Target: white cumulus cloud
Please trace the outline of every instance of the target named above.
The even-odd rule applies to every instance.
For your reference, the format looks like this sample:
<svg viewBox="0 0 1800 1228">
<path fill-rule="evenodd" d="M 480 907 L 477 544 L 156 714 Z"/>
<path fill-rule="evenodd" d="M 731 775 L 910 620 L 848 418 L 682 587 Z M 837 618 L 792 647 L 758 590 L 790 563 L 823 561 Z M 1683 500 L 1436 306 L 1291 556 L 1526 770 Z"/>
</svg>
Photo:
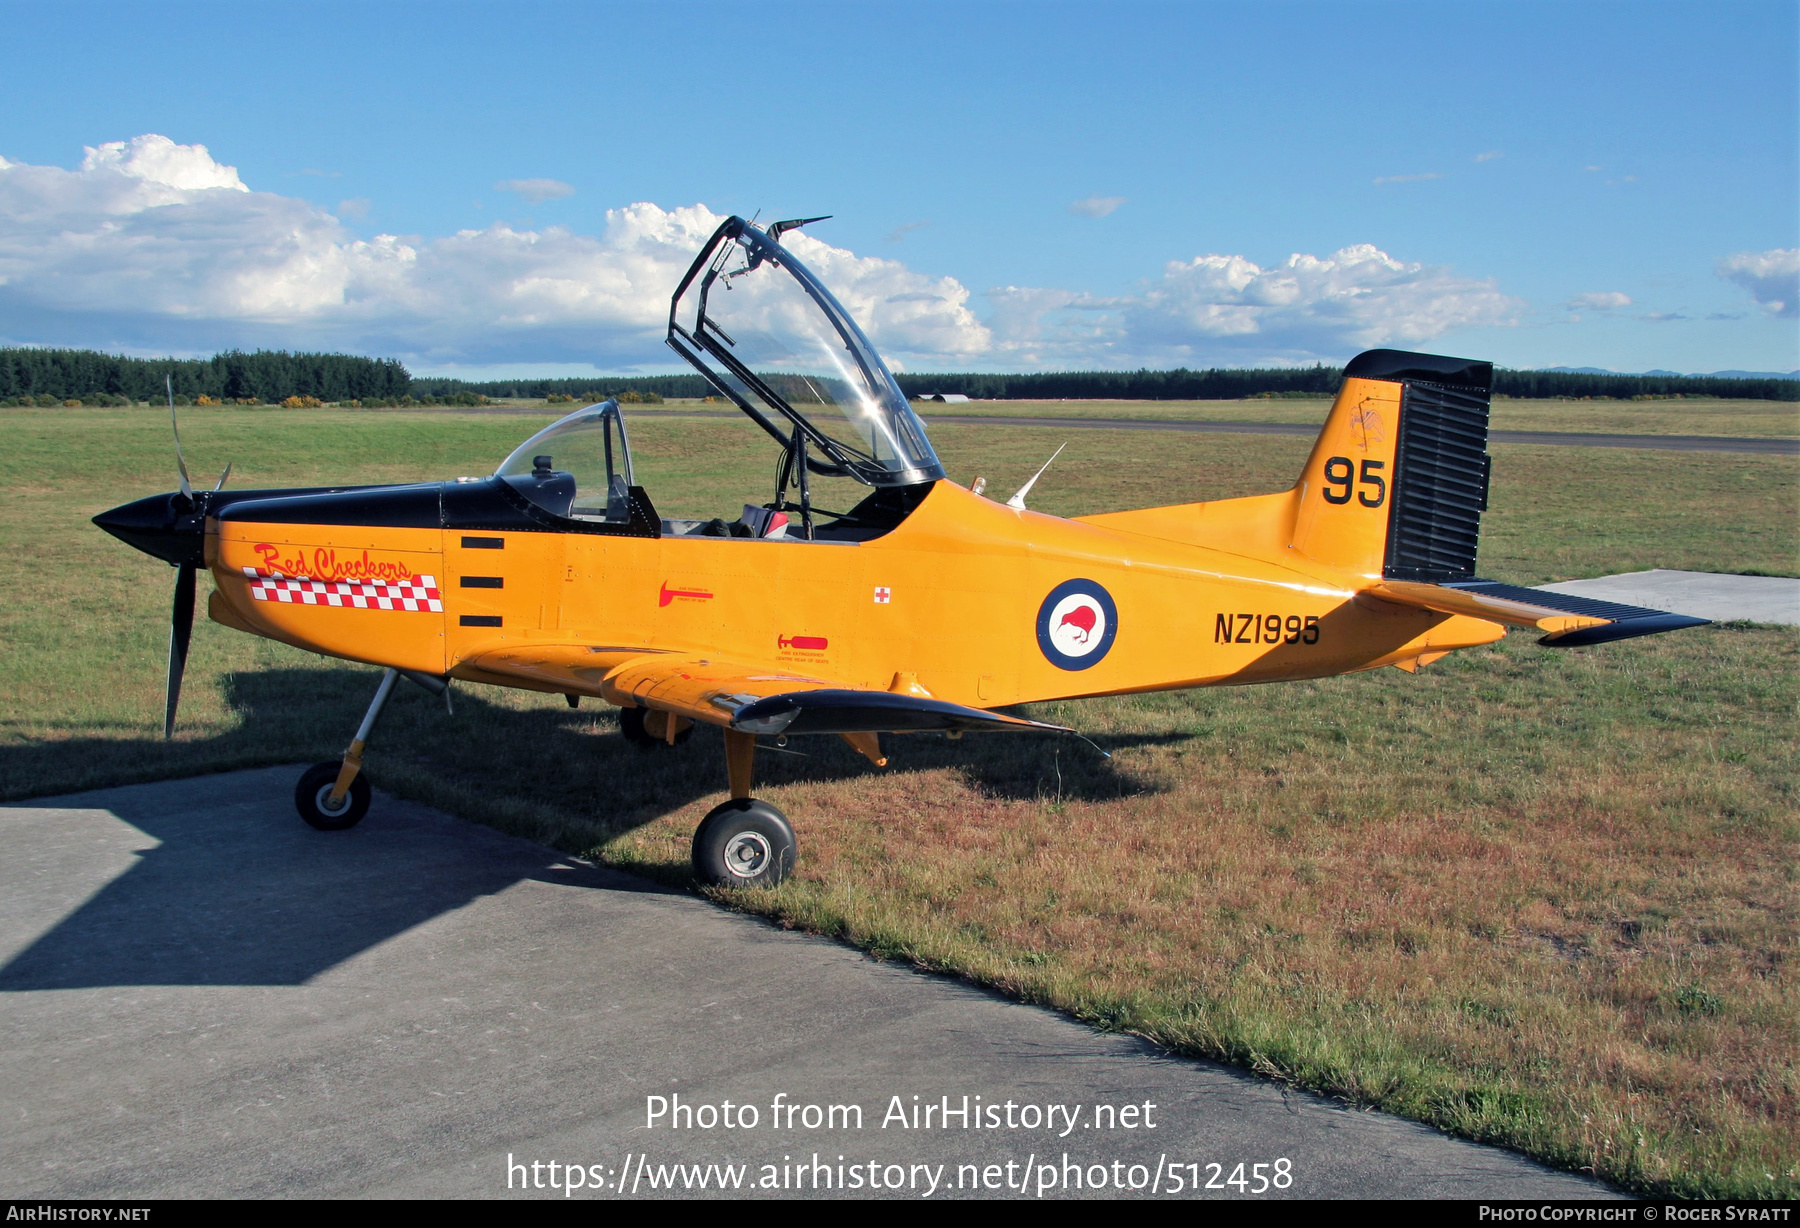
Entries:
<svg viewBox="0 0 1800 1228">
<path fill-rule="evenodd" d="M 1764 310 L 1783 318 L 1800 317 L 1800 248 L 1769 250 L 1761 253 L 1747 252 L 1733 255 L 1720 263 L 1716 272 L 1746 289 Z"/>
<path fill-rule="evenodd" d="M 241 181 L 235 167 L 222 165 L 212 159 L 204 145 L 181 145 L 164 136 L 146 133 L 128 142 L 112 142 L 85 149 L 82 172 L 110 170 L 132 179 L 185 191 L 220 188 L 242 191 L 250 190 Z"/>
<path fill-rule="evenodd" d="M 701 204 L 667 208 L 646 201 L 608 210 L 597 233 L 496 224 L 439 237 L 383 235 L 361 240 L 330 212 L 304 200 L 252 189 L 203 147 L 148 135 L 91 149 L 76 170 L 0 161 L 0 343 L 71 345 L 145 352 L 211 352 L 231 346 L 324 349 L 397 356 L 417 367 L 589 363 L 603 370 L 672 369 L 679 363 L 663 344 L 670 292 L 722 218 Z M 1057 287 L 1003 287 L 975 297 L 956 277 L 921 274 L 900 261 L 856 254 L 801 231 L 784 242 L 827 283 L 895 365 L 914 369 L 1059 368 L 1339 361 L 1370 345 L 1420 346 L 1452 328 L 1509 323 L 1523 307 L 1490 282 L 1400 260 L 1366 244 L 1323 257 L 1297 254 L 1268 269 L 1241 255 L 1208 254 L 1173 263 L 1131 293 L 1105 298 Z M 362 200 L 340 202 L 339 215 L 356 216 Z"/>
<path fill-rule="evenodd" d="M 1491 281 L 1468 279 L 1445 269 L 1398 261 L 1370 244 L 1348 246 L 1324 258 L 1300 253 L 1267 270 L 1242 255 L 1209 254 L 1167 264 L 1162 275 L 1132 295 L 1109 299 L 1013 287 L 990 293 L 997 305 L 994 321 L 997 344 L 1015 353 L 1040 356 L 1059 349 L 1070 360 L 1105 365 L 1338 361 L 1370 346 L 1418 346 L 1454 328 L 1511 323 L 1525 304 L 1501 293 Z"/>
<path fill-rule="evenodd" d="M 662 344 L 670 292 L 722 217 L 699 205 L 668 209 L 644 202 L 608 211 L 597 236 L 561 228 L 517 229 L 501 223 L 433 239 L 384 235 L 360 241 L 329 212 L 300 199 L 251 190 L 203 149 L 152 135 L 93 148 L 77 170 L 0 161 L 0 341 L 207 352 L 232 345 L 343 349 L 433 363 L 590 361 L 619 368 L 678 362 Z M 917 275 L 899 262 L 864 258 L 800 234 L 787 239 L 855 311 L 878 345 L 899 355 L 968 355 L 986 347 L 987 333 L 967 307 L 968 291 L 953 279 Z"/>
<path fill-rule="evenodd" d="M 516 193 L 529 202 L 535 204 L 550 200 L 562 199 L 575 195 L 575 188 L 567 183 L 547 178 L 502 180 L 494 185 L 496 190 Z"/>
<path fill-rule="evenodd" d="M 1632 299 L 1622 292 L 1588 292 L 1575 295 L 1566 305 L 1573 310 L 1585 310 L 1606 311 L 1623 309 L 1632 305 Z"/>
<path fill-rule="evenodd" d="M 1418 345 L 1453 328 L 1506 323 L 1523 305 L 1499 292 L 1492 282 L 1464 278 L 1444 269 L 1399 261 L 1369 244 L 1357 244 L 1323 257 L 1293 254 L 1282 264 L 1266 270 L 1240 256 L 1205 256 L 1169 266 L 1136 313 L 1139 331 L 1175 341 L 1188 328 L 1199 334 L 1279 340 L 1284 347 L 1324 352 L 1391 344 Z"/>
</svg>

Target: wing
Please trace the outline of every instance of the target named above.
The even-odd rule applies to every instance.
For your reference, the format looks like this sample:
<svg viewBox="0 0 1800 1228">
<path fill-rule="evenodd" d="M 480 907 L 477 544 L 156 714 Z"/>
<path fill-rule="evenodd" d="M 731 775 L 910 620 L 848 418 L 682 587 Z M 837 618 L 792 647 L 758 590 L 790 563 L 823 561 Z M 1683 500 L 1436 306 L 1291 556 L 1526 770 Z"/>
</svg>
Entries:
<svg viewBox="0 0 1800 1228">
<path fill-rule="evenodd" d="M 949 731 L 1011 731 L 1070 732 L 1065 727 L 1008 716 L 914 694 L 855 688 L 783 670 L 693 654 L 580 644 L 509 646 L 467 658 L 453 673 L 469 679 L 564 693 L 596 695 L 621 706 L 648 707 L 745 733 L 761 735 Z"/>
<path fill-rule="evenodd" d="M 1539 642 L 1547 646 L 1580 646 L 1704 625 L 1711 620 L 1482 580 L 1438 584 L 1385 580 L 1367 590 L 1371 595 L 1400 604 L 1451 614 L 1467 615 L 1518 626 L 1535 628 L 1546 633 Z"/>
</svg>

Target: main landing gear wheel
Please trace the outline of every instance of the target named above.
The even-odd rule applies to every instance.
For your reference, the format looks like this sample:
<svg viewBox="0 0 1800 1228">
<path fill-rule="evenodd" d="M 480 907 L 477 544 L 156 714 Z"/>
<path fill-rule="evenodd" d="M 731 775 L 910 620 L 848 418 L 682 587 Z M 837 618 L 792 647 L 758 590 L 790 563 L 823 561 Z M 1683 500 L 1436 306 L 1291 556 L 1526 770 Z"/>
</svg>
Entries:
<svg viewBox="0 0 1800 1228">
<path fill-rule="evenodd" d="M 651 715 L 646 709 L 637 707 L 625 707 L 620 709 L 619 716 L 622 736 L 633 745 L 644 749 L 667 744 L 665 737 L 646 728 L 646 718 Z M 679 729 L 674 738 L 674 745 L 682 745 L 692 737 L 693 726 L 689 724 Z M 654 717 L 658 722 L 674 719 L 665 713 L 657 712 Z"/>
<path fill-rule="evenodd" d="M 713 809 L 700 824 L 693 838 L 692 860 L 696 875 L 707 885 L 726 887 L 771 887 L 779 885 L 791 872 L 797 855 L 794 832 L 783 813 L 765 801 L 751 798 L 730 800 Z"/>
<path fill-rule="evenodd" d="M 328 831 L 345 830 L 359 823 L 370 808 L 371 789 L 366 777 L 359 772 L 336 808 L 330 805 L 329 800 L 342 766 L 340 762 L 326 762 L 313 765 L 301 777 L 295 791 L 296 806 L 303 820 L 316 829 Z"/>
</svg>

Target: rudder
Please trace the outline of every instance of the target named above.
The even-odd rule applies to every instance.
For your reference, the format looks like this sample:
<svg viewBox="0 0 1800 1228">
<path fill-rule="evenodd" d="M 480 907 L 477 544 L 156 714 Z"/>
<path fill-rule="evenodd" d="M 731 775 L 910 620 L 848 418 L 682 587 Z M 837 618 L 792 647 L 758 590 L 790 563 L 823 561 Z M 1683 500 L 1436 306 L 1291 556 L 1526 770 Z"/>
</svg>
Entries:
<svg viewBox="0 0 1800 1228">
<path fill-rule="evenodd" d="M 1293 548 L 1320 562 L 1367 577 L 1439 583 L 1473 577 L 1481 514 L 1485 510 L 1490 466 L 1486 448 L 1492 374 L 1491 363 L 1390 350 L 1361 353 L 1346 366 L 1343 384 L 1297 485 Z"/>
</svg>

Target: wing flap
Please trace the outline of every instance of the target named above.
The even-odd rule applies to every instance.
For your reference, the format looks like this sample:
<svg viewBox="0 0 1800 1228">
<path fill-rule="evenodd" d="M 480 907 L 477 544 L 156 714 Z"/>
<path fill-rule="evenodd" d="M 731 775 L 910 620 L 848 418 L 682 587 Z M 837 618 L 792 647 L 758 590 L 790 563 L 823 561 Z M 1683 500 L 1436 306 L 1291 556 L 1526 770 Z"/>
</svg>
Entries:
<svg viewBox="0 0 1800 1228">
<path fill-rule="evenodd" d="M 603 694 L 609 702 L 656 708 L 722 727 L 733 728 L 739 711 L 771 696 L 834 688 L 834 683 L 769 667 L 761 667 L 683 654 L 640 658 L 624 663 L 605 678 Z"/>
<path fill-rule="evenodd" d="M 812 733 L 851 734 L 881 732 L 1072 732 L 1066 727 L 1019 718 L 914 695 L 880 691 L 831 688 L 773 695 L 749 705 L 734 714 L 731 726 L 746 732 L 799 734 Z"/>
<path fill-rule="evenodd" d="M 1465 615 L 1543 631 L 1542 645 L 1564 647 L 1588 645 L 1708 624 L 1710 620 L 1484 580 L 1462 581 L 1438 584 L 1384 579 L 1366 591 L 1384 600 L 1449 614 Z"/>
<path fill-rule="evenodd" d="M 780 667 L 745 664 L 690 654 L 584 644 L 510 645 L 470 656 L 453 673 L 477 681 L 491 681 L 555 692 L 597 695 L 616 705 L 653 708 L 728 729 L 760 735 L 997 731 L 1070 732 L 1064 727 L 981 710 L 919 694 L 843 687 L 839 683 L 784 671 Z"/>
</svg>

